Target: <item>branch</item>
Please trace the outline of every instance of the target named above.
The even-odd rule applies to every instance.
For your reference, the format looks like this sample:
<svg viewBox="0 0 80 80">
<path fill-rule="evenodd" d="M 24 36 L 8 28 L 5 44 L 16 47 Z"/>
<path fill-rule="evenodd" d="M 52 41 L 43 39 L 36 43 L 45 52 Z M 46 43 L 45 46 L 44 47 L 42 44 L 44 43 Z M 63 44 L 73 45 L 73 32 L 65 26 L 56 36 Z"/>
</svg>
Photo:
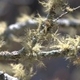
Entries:
<svg viewBox="0 0 80 80">
<path fill-rule="evenodd" d="M 19 79 L 9 75 L 8 74 L 3 72 L 4 71 L 0 71 L 0 80 L 19 80 Z"/>
<path fill-rule="evenodd" d="M 5 51 L 1 51 L 0 54 L 0 61 L 9 61 L 13 62 L 17 61 L 21 56 L 22 58 L 23 53 L 26 53 L 24 51 L 24 47 L 18 51 L 11 51 L 13 52 Z M 25 55 L 24 54 L 24 56 L 25 56 Z"/>
<path fill-rule="evenodd" d="M 53 20 L 53 22 L 55 22 L 61 18 L 65 15 L 69 13 L 73 12 L 78 9 L 80 8 L 80 6 L 79 6 L 75 8 L 66 7 L 66 10 L 68 10 L 60 15 L 60 16 Z"/>
<path fill-rule="evenodd" d="M 71 47 L 73 48 L 65 49 L 55 49 L 48 51 L 41 51 L 37 53 L 36 52 L 36 56 L 35 54 L 26 55 L 26 57 L 31 57 L 34 56 L 32 57 L 43 56 L 41 57 L 54 56 L 55 58 L 55 55 L 60 56 L 60 55 L 64 55 L 69 53 L 69 51 L 74 51 L 75 49 L 75 47 Z M 16 60 L 16 58 L 19 59 L 23 56 L 21 55 L 25 56 L 24 53 L 26 52 L 24 46 L 21 50 L 17 51 L 7 52 L 9 51 L 1 51 L 0 54 L 0 60 L 3 59 L 4 60 L 8 60 L 6 61 L 11 60 Z M 77 49 L 78 52 L 80 50 L 80 46 L 77 46 L 76 50 Z M 74 54 L 74 53 L 73 52 L 73 54 Z M 76 52 L 76 54 L 77 54 L 77 53 Z"/>
<path fill-rule="evenodd" d="M 64 12 L 64 13 L 60 15 L 60 16 L 53 20 L 53 22 L 55 22 L 65 15 L 69 13 L 68 12 Z"/>
</svg>

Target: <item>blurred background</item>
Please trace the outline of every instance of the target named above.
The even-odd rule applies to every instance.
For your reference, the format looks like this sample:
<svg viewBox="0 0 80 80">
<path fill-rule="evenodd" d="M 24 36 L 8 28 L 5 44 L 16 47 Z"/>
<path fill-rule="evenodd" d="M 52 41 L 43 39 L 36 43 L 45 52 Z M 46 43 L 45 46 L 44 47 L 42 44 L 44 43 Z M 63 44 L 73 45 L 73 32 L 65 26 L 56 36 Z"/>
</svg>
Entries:
<svg viewBox="0 0 80 80">
<path fill-rule="evenodd" d="M 0 19 L 1 21 L 5 21 L 9 24 L 7 25 L 14 23 L 15 23 L 17 15 L 18 16 L 20 16 L 21 13 L 24 13 L 30 16 L 30 15 L 34 13 L 34 14 L 38 13 L 42 16 L 46 16 L 47 14 L 45 11 L 44 7 L 42 7 L 42 5 L 37 1 L 39 0 L 0 0 Z M 71 8 L 76 7 L 80 5 L 80 1 L 79 0 L 75 1 L 77 0 L 67 0 L 69 5 L 71 6 L 69 7 L 73 7 Z M 77 12 L 80 10 L 80 9 L 76 10 L 78 11 L 74 11 Z M 48 0 L 44 0 L 46 1 Z"/>
<path fill-rule="evenodd" d="M 0 19 L 1 21 L 5 21 L 9 24 L 7 25 L 14 23 L 15 23 L 16 19 L 16 17 L 20 16 L 21 13 L 27 14 L 27 15 L 31 16 L 31 14 L 36 13 L 34 14 L 38 13 L 42 16 L 45 16 L 46 14 L 44 11 L 43 7 L 41 5 L 38 1 L 39 0 L 0 0 Z"/>
<path fill-rule="evenodd" d="M 7 28 L 7 26 L 8 26 L 17 22 L 18 21 L 18 17 L 20 17 L 23 15 L 21 14 L 26 14 L 26 15 L 31 17 L 32 16 L 37 17 L 37 13 L 39 13 L 42 17 L 46 17 L 47 16 L 47 12 L 45 12 L 45 8 L 37 1 L 39 0 L 0 0 L 0 33 L 3 29 L 4 31 L 4 27 Z M 44 59 L 44 63 L 46 66 L 46 68 L 42 67 L 44 68 L 41 68 L 37 69 L 37 74 L 33 76 L 31 80 L 80 80 L 79 74 L 80 73 L 76 71 L 78 71 L 74 65 L 71 64 L 73 63 L 69 63 L 69 61 L 64 59 L 63 57 L 59 58 Z M 76 35 L 76 34 L 80 35 L 80 29 L 79 25 L 78 27 L 73 27 L 69 26 L 65 27 L 61 26 L 59 29 L 59 33 L 60 32 L 63 34 L 67 33 L 71 35 L 72 36 Z M 11 41 L 10 42 L 10 46 L 8 47 L 3 46 L 1 50 L 7 50 L 9 51 L 18 50 L 22 48 L 22 46 L 18 43 Z M 79 21 L 80 17 L 80 9 L 76 10 L 78 11 L 74 11 L 74 12 L 63 17 L 63 18 L 70 19 L 78 19 Z M 9 74 L 13 73 L 9 71 L 11 71 L 10 68 L 9 64 L 8 64 L 1 62 L 0 65 L 0 70 L 2 70 L 9 73 Z M 80 6 L 80 0 L 67 0 L 69 5 L 71 5 L 69 6 L 73 8 L 75 7 Z M 27 17 L 25 16 L 24 16 L 25 18 Z M 70 65 L 70 67 L 67 66 Z"/>
</svg>

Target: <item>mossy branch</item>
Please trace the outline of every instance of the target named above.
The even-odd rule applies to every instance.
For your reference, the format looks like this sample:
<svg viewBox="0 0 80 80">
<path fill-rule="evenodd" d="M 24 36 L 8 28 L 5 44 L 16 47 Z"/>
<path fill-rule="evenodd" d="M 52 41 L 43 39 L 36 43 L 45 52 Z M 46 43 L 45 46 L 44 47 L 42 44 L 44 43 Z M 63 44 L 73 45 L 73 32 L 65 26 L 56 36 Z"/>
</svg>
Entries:
<svg viewBox="0 0 80 80">
<path fill-rule="evenodd" d="M 72 48 L 60 49 L 58 49 L 56 48 L 49 51 L 41 51 L 35 54 L 32 54 L 32 53 L 29 55 L 26 54 L 26 58 L 27 56 L 28 58 L 31 57 L 48 57 L 46 56 L 51 57 L 53 56 L 54 57 L 62 56 L 65 56 L 70 54 L 70 52 L 74 52 L 70 55 L 72 55 L 76 56 L 78 54 L 76 53 L 75 52 L 76 55 L 74 55 L 75 48 L 74 49 L 74 45 Z M 24 54 L 26 53 L 23 52 L 26 52 L 24 48 L 20 49 L 22 50 L 9 52 L 7 51 L 1 51 L 0 54 L 0 60 L 8 60 L 6 61 L 10 60 L 14 61 L 19 59 L 24 56 L 25 56 Z M 79 52 L 80 50 L 80 46 L 77 46 L 77 52 Z"/>
</svg>

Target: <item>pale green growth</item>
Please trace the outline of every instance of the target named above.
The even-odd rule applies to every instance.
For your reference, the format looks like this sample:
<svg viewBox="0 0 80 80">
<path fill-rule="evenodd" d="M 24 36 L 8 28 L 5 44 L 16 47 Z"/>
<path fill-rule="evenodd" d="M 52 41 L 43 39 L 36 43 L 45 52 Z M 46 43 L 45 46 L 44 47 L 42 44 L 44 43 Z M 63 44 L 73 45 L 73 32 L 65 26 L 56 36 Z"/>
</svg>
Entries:
<svg viewBox="0 0 80 80">
<path fill-rule="evenodd" d="M 41 28 L 42 22 L 44 22 L 46 19 L 42 17 L 41 16 L 39 13 L 37 14 L 38 16 L 39 17 L 34 19 L 38 22 L 39 26 L 38 24 L 37 32 L 39 32 Z"/>
<path fill-rule="evenodd" d="M 80 37 L 78 36 L 74 37 L 76 38 L 72 38 L 69 36 L 65 38 L 64 37 L 60 39 L 58 37 L 54 37 L 55 41 L 56 39 L 58 43 L 58 45 L 57 45 L 52 46 L 58 48 L 63 49 L 72 49 L 70 48 L 74 49 L 79 46 L 80 46 Z"/>
<path fill-rule="evenodd" d="M 77 64 L 77 61 L 79 61 L 79 59 L 77 55 L 78 51 L 80 48 L 80 36 L 75 36 L 75 38 L 70 37 L 69 35 L 65 37 L 60 37 L 60 38 L 56 36 L 53 35 L 55 44 L 50 47 L 50 48 L 54 49 L 58 49 L 57 48 L 62 50 L 66 52 L 64 53 L 66 53 L 64 57 L 67 59 L 71 60 L 73 63 Z M 67 53 L 66 50 L 69 50 Z M 59 34 L 59 36 L 60 36 L 60 35 Z"/>
<path fill-rule="evenodd" d="M 18 79 L 23 79 L 24 80 L 25 75 L 26 77 L 24 66 L 23 65 L 19 63 L 20 64 L 11 64 L 13 70 L 14 76 L 20 78 Z"/>
<path fill-rule="evenodd" d="M 3 21 L 1 22 L 0 23 L 0 35 L 3 34 L 7 27 L 7 23 Z"/>
<path fill-rule="evenodd" d="M 16 22 L 24 22 L 29 20 L 29 18 L 30 20 L 32 16 L 33 18 L 33 15 L 29 16 L 27 14 L 23 14 L 23 13 L 18 17 L 16 18 Z"/>
<path fill-rule="evenodd" d="M 46 9 L 47 7 L 46 11 L 50 11 L 50 10 L 52 6 L 55 1 L 56 0 L 49 0 L 47 2 L 43 1 L 42 2 L 40 1 L 39 1 Z"/>
<path fill-rule="evenodd" d="M 47 9 L 44 11 L 49 12 L 53 7 L 55 11 L 55 8 L 61 7 L 63 4 L 66 4 L 66 1 L 64 0 L 50 0 L 46 1 L 39 1 L 43 6 L 44 7 Z"/>
<path fill-rule="evenodd" d="M 4 42 L 2 37 L 1 36 L 0 41 L 0 48 L 7 43 L 5 41 Z"/>
<path fill-rule="evenodd" d="M 42 62 L 44 61 L 38 60 L 37 59 L 38 64 L 37 65 L 38 68 L 46 68 L 46 65 Z"/>
<path fill-rule="evenodd" d="M 36 44 L 35 45 L 32 49 L 33 51 L 38 52 L 39 52 L 41 47 L 42 47 L 41 44 L 38 43 Z"/>
</svg>

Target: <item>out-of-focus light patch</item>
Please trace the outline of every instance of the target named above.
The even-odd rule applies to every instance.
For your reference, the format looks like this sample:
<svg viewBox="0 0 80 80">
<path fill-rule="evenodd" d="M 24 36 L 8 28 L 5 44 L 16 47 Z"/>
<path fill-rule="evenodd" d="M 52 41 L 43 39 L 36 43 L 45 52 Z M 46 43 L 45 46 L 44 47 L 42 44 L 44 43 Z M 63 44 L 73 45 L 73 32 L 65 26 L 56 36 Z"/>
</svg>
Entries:
<svg viewBox="0 0 80 80">
<path fill-rule="evenodd" d="M 12 25 L 10 25 L 9 28 L 11 30 L 15 29 L 19 29 L 20 27 L 18 25 L 14 24 Z"/>
<path fill-rule="evenodd" d="M 0 22 L 0 35 L 3 34 L 7 27 L 7 26 L 6 22 Z"/>
<path fill-rule="evenodd" d="M 18 23 L 10 25 L 9 28 L 11 30 L 15 29 L 19 29 L 23 26 L 26 25 L 26 22 L 22 23 Z"/>
<path fill-rule="evenodd" d="M 31 18 L 28 22 L 31 24 L 33 24 L 37 23 L 37 21 L 32 19 Z"/>
<path fill-rule="evenodd" d="M 60 19 L 56 21 L 58 24 L 69 26 L 70 22 L 68 19 Z"/>
<path fill-rule="evenodd" d="M 25 14 L 21 14 L 21 16 L 17 18 L 17 22 L 24 22 L 29 20 L 31 18 L 29 16 Z"/>
<path fill-rule="evenodd" d="M 80 19 L 73 19 L 73 22 L 77 24 L 80 24 Z"/>
<path fill-rule="evenodd" d="M 4 73 L 5 80 L 20 80 L 18 78 L 11 76 L 6 73 Z"/>
</svg>

